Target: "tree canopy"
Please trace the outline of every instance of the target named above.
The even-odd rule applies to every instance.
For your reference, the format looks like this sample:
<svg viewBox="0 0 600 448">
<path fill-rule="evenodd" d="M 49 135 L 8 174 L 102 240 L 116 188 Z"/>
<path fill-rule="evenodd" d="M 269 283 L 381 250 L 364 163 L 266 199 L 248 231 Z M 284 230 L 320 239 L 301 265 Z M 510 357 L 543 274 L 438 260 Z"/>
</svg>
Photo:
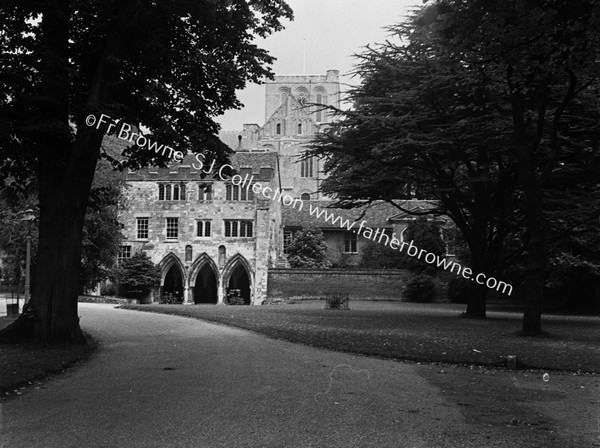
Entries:
<svg viewBox="0 0 600 448">
<path fill-rule="evenodd" d="M 349 94 L 354 108 L 349 111 L 337 111 L 341 118 L 316 142 L 312 153 L 326 158 L 325 169 L 329 176 L 322 189 L 338 197 L 341 205 L 354 206 L 362 200 L 386 200 L 402 208 L 400 199 L 415 197 L 435 200 L 435 213 L 448 215 L 459 229 L 469 247 L 472 270 L 498 276 L 522 254 L 526 255 L 525 287 L 518 292 L 527 300 L 523 323 L 525 333 L 541 332 L 540 316 L 549 243 L 576 232 L 586 232 L 597 223 L 599 206 L 599 162 L 598 53 L 600 5 L 590 0 L 527 0 L 509 3 L 478 0 L 432 0 L 405 23 L 389 28 L 396 38 L 360 54 L 356 71 L 361 77 L 361 84 Z M 466 314 L 485 317 L 485 289 L 472 282 Z"/>
<path fill-rule="evenodd" d="M 215 136 L 219 128 L 213 119 L 228 109 L 241 106 L 234 93 L 251 81 L 255 82 L 273 75 L 269 67 L 274 58 L 255 44 L 254 39 L 282 29 L 282 19 L 292 19 L 292 11 L 283 0 L 167 0 L 158 2 L 145 0 L 104 1 L 56 0 L 47 2 L 7 0 L 0 7 L 0 37 L 2 44 L 0 75 L 0 178 L 15 188 L 26 189 L 26 179 L 36 178 L 40 203 L 38 264 L 35 274 L 36 285 L 29 308 L 30 316 L 24 316 L 0 334 L 0 339 L 33 339 L 45 342 L 84 342 L 77 317 L 77 295 L 83 225 L 96 164 L 101 155 L 111 159 L 111 154 L 101 154 L 101 144 L 108 130 L 116 131 L 115 122 L 126 123 L 152 136 L 152 140 L 184 153 L 190 150 L 223 163 L 227 157 L 225 149 Z M 135 167 L 168 162 L 168 156 L 135 146 L 133 141 L 123 152 L 126 166 Z M 86 126 L 86 117 L 109 116 L 102 126 Z"/>
</svg>

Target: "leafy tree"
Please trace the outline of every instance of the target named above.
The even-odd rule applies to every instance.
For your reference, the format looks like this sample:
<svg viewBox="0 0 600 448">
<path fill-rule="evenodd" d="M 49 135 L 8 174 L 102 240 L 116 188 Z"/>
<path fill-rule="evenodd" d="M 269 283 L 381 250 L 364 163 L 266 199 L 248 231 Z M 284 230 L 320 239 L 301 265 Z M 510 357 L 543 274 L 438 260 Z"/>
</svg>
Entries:
<svg viewBox="0 0 600 448">
<path fill-rule="evenodd" d="M 575 235 L 561 241 L 558 247 L 552 248 L 546 284 L 549 298 L 556 304 L 565 307 L 576 308 L 584 311 L 600 313 L 600 233 L 597 229 L 589 233 L 581 235 Z"/>
<path fill-rule="evenodd" d="M 472 271 L 497 276 L 523 254 L 527 255 L 525 285 L 521 294 L 526 300 L 523 324 L 524 333 L 541 332 L 541 309 L 548 240 L 564 238 L 568 233 L 584 231 L 597 221 L 599 172 L 598 85 L 596 56 L 599 36 L 600 5 L 589 0 L 500 2 L 453 0 L 430 1 L 410 22 L 390 28 L 403 39 L 400 45 L 391 42 L 363 53 L 357 71 L 364 79 L 352 95 L 355 109 L 342 115 L 342 120 L 317 142 L 314 153 L 329 158 L 324 169 L 331 175 L 324 189 L 338 194 L 342 204 L 353 206 L 360 199 L 384 199 L 402 207 L 397 199 L 415 196 L 436 200 L 438 213 L 448 215 L 460 230 L 469 247 Z M 485 316 L 486 287 L 471 282 L 466 315 Z"/>
<path fill-rule="evenodd" d="M 445 254 L 445 244 L 441 237 L 441 230 L 439 224 L 422 216 L 418 216 L 415 220 L 410 222 L 405 231 L 404 238 L 407 241 L 413 241 L 414 245 L 429 252 L 441 257 Z M 408 267 L 417 271 L 422 271 L 431 267 L 422 260 L 417 259 L 404 254 L 408 259 Z"/>
<path fill-rule="evenodd" d="M 149 1 L 59 0 L 44 2 L 7 0 L 0 7 L 0 35 L 2 39 L 2 62 L 0 70 L 0 176 L 20 185 L 33 176 L 39 184 L 40 220 L 38 263 L 35 275 L 36 288 L 31 299 L 31 316 L 23 316 L 2 332 L 0 338 L 15 340 L 33 339 L 44 342 L 86 342 L 78 324 L 77 299 L 83 225 L 96 164 L 101 154 L 101 143 L 107 131 L 120 132 L 114 121 L 88 126 L 85 118 L 92 114 L 98 119 L 101 114 L 151 132 L 153 141 L 183 152 L 194 150 L 222 163 L 226 160 L 226 151 L 215 136 L 218 129 L 213 117 L 241 105 L 234 93 L 249 81 L 257 82 L 272 74 L 269 65 L 274 59 L 252 41 L 256 37 L 264 37 L 282 28 L 281 19 L 292 17 L 291 9 L 281 0 L 179 0 Z M 169 153 L 157 153 L 131 144 L 123 152 L 126 166 L 134 167 L 168 162 Z"/>
<path fill-rule="evenodd" d="M 160 285 L 161 274 L 160 270 L 145 253 L 140 253 L 133 254 L 130 258 L 123 260 L 117 270 L 118 274 L 119 292 L 121 296 L 137 299 L 141 299 L 147 296 L 153 287 Z"/>
<path fill-rule="evenodd" d="M 79 286 L 80 290 L 89 289 L 108 277 L 113 266 L 121 241 L 121 225 L 117 219 L 117 206 L 123 203 L 123 177 L 119 172 L 115 172 L 107 161 L 98 164 L 97 172 L 90 193 L 90 202 L 84 222 Z M 18 194 L 14 198 L 15 191 L 4 187 L 0 194 L 0 224 L 5 231 L 0 236 L 0 252 L 5 268 L 4 282 L 14 285 L 23 284 L 24 280 L 26 237 L 29 226 L 21 220 L 24 211 L 29 208 L 36 210 L 40 207 L 36 193 L 31 193 L 28 197 Z M 37 256 L 38 226 L 36 220 L 31 224 L 32 248 L 31 260 L 32 266 L 36 266 Z"/>
<path fill-rule="evenodd" d="M 472 270 L 490 275 L 498 272 L 506 261 L 504 239 L 522 216 L 513 198 L 517 176 L 513 161 L 506 146 L 510 139 L 508 130 L 510 118 L 498 105 L 493 89 L 488 86 L 484 74 L 476 67 L 466 66 L 447 56 L 443 46 L 436 44 L 427 25 L 423 24 L 422 12 L 406 24 L 389 29 L 407 44 L 397 45 L 390 42 L 368 50 L 360 56 L 356 72 L 362 77 L 362 83 L 349 94 L 354 106 L 351 111 L 337 111 L 341 118 L 313 144 L 313 154 L 327 158 L 324 169 L 330 175 L 321 186 L 325 192 L 338 197 L 340 206 L 352 207 L 364 205 L 364 200 L 385 200 L 405 212 L 417 215 L 436 214 L 449 216 L 461 232 L 469 248 Z M 487 289 L 472 281 L 466 314 L 475 317 L 485 317 Z M 403 200 L 414 197 L 434 200 L 432 209 L 425 212 L 415 212 L 405 208 Z"/>
<path fill-rule="evenodd" d="M 433 12 L 438 14 L 433 26 L 442 39 L 450 56 L 461 63 L 480 67 L 490 82 L 500 86 L 502 105 L 511 118 L 509 149 L 517 167 L 522 206 L 524 210 L 525 243 L 527 254 L 524 295 L 526 299 L 523 327 L 525 333 L 541 333 L 541 309 L 547 265 L 548 247 L 552 231 L 548 213 L 561 210 L 560 215 L 577 227 L 589 226 L 591 222 L 597 223 L 598 209 L 598 121 L 600 117 L 598 105 L 599 76 L 597 58 L 600 41 L 600 5 L 592 0 L 549 0 L 545 1 L 527 0 L 508 4 L 481 0 L 470 2 L 455 0 L 440 0 L 433 4 Z M 553 208 L 547 193 L 555 190 L 556 181 L 569 185 L 562 195 L 578 201 Z M 589 200 L 596 205 L 591 213 Z M 577 207 L 577 203 L 586 203 L 584 207 Z"/>
<path fill-rule="evenodd" d="M 89 203 L 85 218 L 83 231 L 81 264 L 79 285 L 81 290 L 92 289 L 99 283 L 110 277 L 120 246 L 122 238 L 121 230 L 123 225 L 118 221 L 118 208 L 124 204 L 124 178 L 120 172 L 113 170 L 111 165 L 106 161 L 101 161 L 98 165 L 90 194 Z"/>
<path fill-rule="evenodd" d="M 288 260 L 292 268 L 327 268 L 331 265 L 327 259 L 327 247 L 324 241 L 323 235 L 320 229 L 315 226 L 297 231 L 288 249 Z"/>
</svg>

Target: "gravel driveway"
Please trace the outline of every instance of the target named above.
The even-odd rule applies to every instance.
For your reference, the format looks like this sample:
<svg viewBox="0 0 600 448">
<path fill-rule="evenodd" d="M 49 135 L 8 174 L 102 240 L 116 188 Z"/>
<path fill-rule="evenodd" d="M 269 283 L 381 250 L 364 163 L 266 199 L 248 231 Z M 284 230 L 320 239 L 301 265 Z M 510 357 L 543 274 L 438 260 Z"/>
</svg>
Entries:
<svg viewBox="0 0 600 448">
<path fill-rule="evenodd" d="M 26 391 L 23 395 L 1 403 L 0 447 L 401 447 L 576 447 L 598 443 L 598 385 L 595 377 L 560 376 L 546 381 L 523 372 L 486 371 L 402 363 L 331 352 L 271 339 L 245 331 L 186 318 L 115 309 L 110 305 L 80 304 L 81 326 L 101 343 L 98 352 L 88 362 Z"/>
</svg>

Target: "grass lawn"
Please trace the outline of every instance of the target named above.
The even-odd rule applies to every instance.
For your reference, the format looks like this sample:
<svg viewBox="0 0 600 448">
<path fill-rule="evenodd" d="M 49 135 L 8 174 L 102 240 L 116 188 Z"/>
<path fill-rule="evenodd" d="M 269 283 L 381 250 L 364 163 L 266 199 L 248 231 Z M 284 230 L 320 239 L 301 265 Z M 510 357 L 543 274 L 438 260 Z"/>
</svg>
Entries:
<svg viewBox="0 0 600 448">
<path fill-rule="evenodd" d="M 60 372 L 69 366 L 86 357 L 94 348 L 93 344 L 88 346 L 76 345 L 60 345 L 44 346 L 33 344 L 0 344 L 0 396 L 8 396 L 20 393 L 20 389 L 32 384 L 37 380 L 49 374 Z M 14 319 L 10 317 L 0 317 L 0 329 L 9 325 Z"/>
<path fill-rule="evenodd" d="M 503 366 L 507 355 L 516 355 L 519 368 L 527 368 L 589 372 L 600 372 L 600 318 L 585 316 L 543 316 L 543 329 L 548 333 L 547 337 L 524 337 L 519 335 L 522 314 L 514 312 L 488 312 L 488 320 L 476 320 L 460 318 L 464 305 L 442 304 L 418 304 L 391 302 L 351 302 L 349 310 L 324 310 L 322 302 L 308 301 L 292 305 L 238 306 L 206 305 L 127 305 L 123 308 L 187 316 L 246 329 L 271 337 L 328 349 L 396 359 L 430 362 L 440 362 L 494 366 Z"/>
</svg>

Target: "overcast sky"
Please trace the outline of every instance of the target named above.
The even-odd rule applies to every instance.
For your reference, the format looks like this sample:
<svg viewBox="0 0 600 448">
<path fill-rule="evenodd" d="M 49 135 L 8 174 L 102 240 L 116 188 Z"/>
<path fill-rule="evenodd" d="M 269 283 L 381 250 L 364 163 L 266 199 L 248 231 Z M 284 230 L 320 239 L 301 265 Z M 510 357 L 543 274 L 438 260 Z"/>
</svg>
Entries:
<svg viewBox="0 0 600 448">
<path fill-rule="evenodd" d="M 258 41 L 258 45 L 268 50 L 270 54 L 277 58 L 273 65 L 274 74 L 324 74 L 329 69 L 338 69 L 341 75 L 348 74 L 352 69 L 355 61 L 352 55 L 360 52 L 368 43 L 384 42 L 388 34 L 383 28 L 389 25 L 401 22 L 406 14 L 416 5 L 422 5 L 421 0 L 286 0 L 294 12 L 294 22 L 285 21 L 286 29 L 272 35 L 268 39 Z M 255 123 L 262 126 L 265 122 L 264 109 L 264 86 L 251 84 L 237 95 L 245 106 L 242 110 L 231 110 L 217 120 L 222 126 L 222 130 L 241 130 L 244 123 Z M 352 78 L 345 76 L 341 78 L 342 83 L 352 83 Z"/>
</svg>

